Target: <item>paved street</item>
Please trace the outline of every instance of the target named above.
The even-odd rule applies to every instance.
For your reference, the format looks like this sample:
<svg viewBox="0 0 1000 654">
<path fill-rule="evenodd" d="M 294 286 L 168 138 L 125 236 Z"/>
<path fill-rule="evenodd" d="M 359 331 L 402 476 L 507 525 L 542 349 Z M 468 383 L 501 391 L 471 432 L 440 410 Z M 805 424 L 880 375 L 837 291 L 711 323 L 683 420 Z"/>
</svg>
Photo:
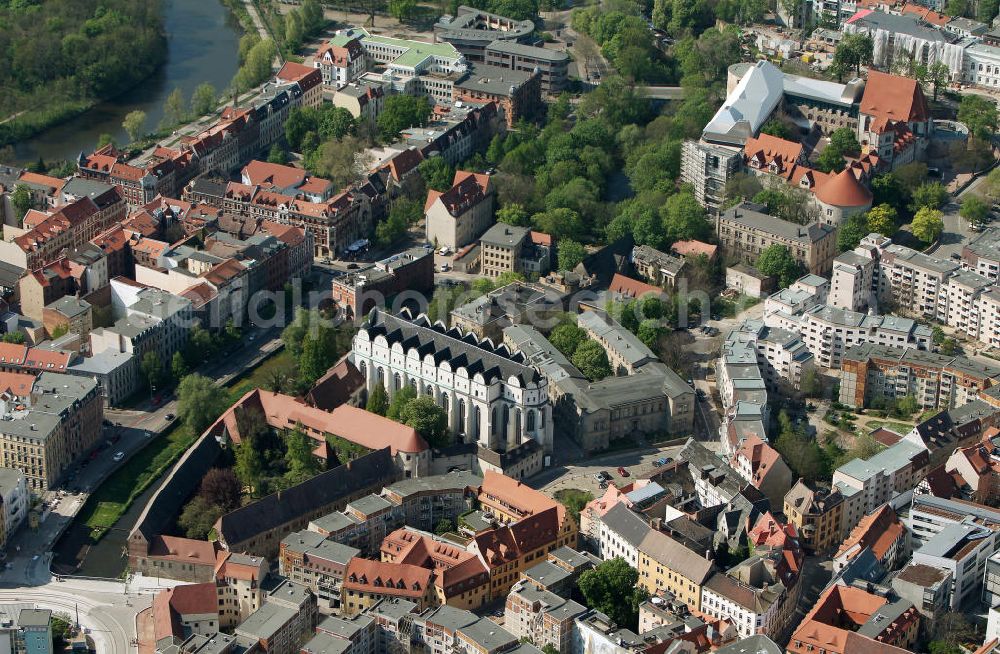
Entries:
<svg viewBox="0 0 1000 654">
<path fill-rule="evenodd" d="M 587 458 L 579 463 L 568 463 L 557 465 L 530 479 L 527 483 L 533 487 L 551 494 L 560 489 L 577 489 L 589 491 L 596 497 L 603 494 L 595 477 L 598 472 L 605 471 L 610 474 L 615 484 L 624 485 L 636 477 L 642 477 L 655 468 L 654 462 L 661 457 L 676 457 L 682 445 L 667 447 L 649 447 L 609 453 Z M 620 475 L 617 470 L 620 465 L 629 472 L 629 477 L 625 478 Z"/>
</svg>

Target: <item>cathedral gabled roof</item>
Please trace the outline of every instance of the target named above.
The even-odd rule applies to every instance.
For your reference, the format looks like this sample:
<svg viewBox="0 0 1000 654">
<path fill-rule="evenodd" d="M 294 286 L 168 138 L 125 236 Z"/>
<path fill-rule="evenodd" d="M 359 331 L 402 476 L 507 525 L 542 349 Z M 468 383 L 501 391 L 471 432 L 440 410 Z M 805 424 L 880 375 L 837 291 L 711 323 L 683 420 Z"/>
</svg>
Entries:
<svg viewBox="0 0 1000 654">
<path fill-rule="evenodd" d="M 372 340 L 379 335 L 384 335 L 390 346 L 399 342 L 405 351 L 414 347 L 421 357 L 433 353 L 436 362 L 448 360 L 453 369 L 464 366 L 470 377 L 480 372 L 488 384 L 497 379 L 504 381 L 512 377 L 517 378 L 523 388 L 540 382 L 541 376 L 538 370 L 523 363 L 523 357 L 510 354 L 505 346 L 494 347 L 489 340 L 480 341 L 473 333 L 462 334 L 459 330 L 446 328 L 442 323 L 431 323 L 423 314 L 413 319 L 405 309 L 395 316 L 379 310 L 373 310 L 362 328 Z"/>
</svg>

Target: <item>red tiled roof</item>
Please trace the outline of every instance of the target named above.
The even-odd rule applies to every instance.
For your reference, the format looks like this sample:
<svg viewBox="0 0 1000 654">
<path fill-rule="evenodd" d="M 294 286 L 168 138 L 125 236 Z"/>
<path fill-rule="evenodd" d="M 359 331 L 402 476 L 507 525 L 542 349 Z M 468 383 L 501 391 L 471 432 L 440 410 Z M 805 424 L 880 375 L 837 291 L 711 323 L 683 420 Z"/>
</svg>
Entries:
<svg viewBox="0 0 1000 654">
<path fill-rule="evenodd" d="M 218 600 L 215 582 L 207 582 L 195 584 L 182 584 L 171 589 L 169 603 L 172 609 L 182 616 L 202 614 L 218 614 Z"/>
<path fill-rule="evenodd" d="M 904 123 L 928 120 L 929 110 L 926 99 L 920 86 L 916 80 L 869 69 L 868 77 L 859 112 L 873 117 L 872 124 L 868 127 L 875 132 L 882 132 L 894 122 Z"/>
<path fill-rule="evenodd" d="M 243 168 L 242 175 L 250 180 L 251 185 L 271 186 L 279 188 L 297 187 L 305 181 L 306 174 L 304 170 L 289 166 L 256 160 L 253 160 Z"/>
<path fill-rule="evenodd" d="M 294 62 L 286 62 L 279 71 L 276 76 L 280 80 L 298 83 L 304 93 L 305 92 L 314 88 L 322 83 L 322 74 L 319 69 Z"/>
<path fill-rule="evenodd" d="M 818 186 L 814 191 L 817 198 L 825 204 L 840 207 L 857 207 L 870 205 L 872 200 L 872 194 L 854 175 L 850 170 L 846 168 Z"/>
<path fill-rule="evenodd" d="M 553 244 L 553 239 L 551 235 L 543 232 L 531 231 L 529 236 L 533 244 L 543 246 L 551 247 Z"/>
<path fill-rule="evenodd" d="M 325 440 L 325 434 L 333 434 L 372 450 L 391 448 L 392 455 L 402 452 L 414 454 L 428 450 L 428 444 L 413 428 L 355 407 L 343 405 L 330 412 L 307 406 L 286 395 L 255 389 L 242 396 L 209 430 L 218 432 L 224 426 L 235 443 L 239 443 L 239 431 L 235 415 L 237 409 L 254 406 L 263 412 L 269 425 L 275 428 L 285 429 L 291 428 L 301 421 L 311 438 L 318 441 Z"/>
<path fill-rule="evenodd" d="M 671 247 L 672 251 L 681 256 L 698 255 L 705 255 L 710 258 L 714 257 L 718 246 L 695 240 L 676 241 Z"/>
<path fill-rule="evenodd" d="M 149 556 L 191 564 L 208 565 L 215 566 L 217 554 L 217 548 L 212 542 L 165 535 L 159 535 L 152 538 L 149 547 Z"/>
<path fill-rule="evenodd" d="M 519 481 L 493 471 L 485 471 L 480 489 L 480 501 L 489 503 L 493 501 L 490 497 L 499 499 L 507 507 L 512 508 L 522 515 L 534 515 L 552 508 L 556 508 L 559 525 L 563 524 L 566 518 L 566 510 L 564 505 L 545 494 L 530 487 Z"/>
<path fill-rule="evenodd" d="M 628 277 L 619 273 L 615 273 L 610 283 L 609 290 L 612 293 L 632 298 L 640 297 L 648 293 L 652 293 L 658 295 L 664 292 L 662 289 Z"/>
<path fill-rule="evenodd" d="M 388 563 L 354 557 L 347 565 L 342 583 L 344 590 L 355 590 L 373 593 L 420 598 L 425 594 L 432 581 L 433 571 L 415 565 Z"/>
<path fill-rule="evenodd" d="M 888 505 L 884 505 L 875 511 L 863 517 L 857 526 L 853 529 L 848 537 L 841 545 L 836 556 L 847 555 L 851 559 L 866 548 L 870 548 L 877 559 L 882 562 L 893 544 L 905 534 L 905 528 L 897 518 L 895 511 Z"/>
<path fill-rule="evenodd" d="M 773 162 L 777 167 L 778 174 L 795 165 L 802 156 L 803 148 L 801 144 L 785 140 L 762 132 L 757 138 L 752 137 L 747 139 L 744 150 L 745 161 L 755 163 L 755 167 L 766 170 Z"/>
<path fill-rule="evenodd" d="M 952 20 L 949 16 L 934 11 L 927 7 L 909 3 L 905 3 L 900 11 L 904 15 L 913 15 L 918 17 L 926 22 L 937 26 L 942 27 Z"/>
</svg>

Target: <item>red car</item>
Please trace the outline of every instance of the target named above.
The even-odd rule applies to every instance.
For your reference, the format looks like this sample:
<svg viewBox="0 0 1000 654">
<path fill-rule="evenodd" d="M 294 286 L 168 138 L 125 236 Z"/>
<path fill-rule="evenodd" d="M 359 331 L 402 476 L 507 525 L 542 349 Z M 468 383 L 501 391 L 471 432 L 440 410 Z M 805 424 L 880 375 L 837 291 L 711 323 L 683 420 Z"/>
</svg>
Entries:
<svg viewBox="0 0 1000 654">
<path fill-rule="evenodd" d="M 629 473 L 624 467 L 620 466 L 619 466 L 617 470 L 619 474 L 623 477 L 630 477 Z"/>
</svg>

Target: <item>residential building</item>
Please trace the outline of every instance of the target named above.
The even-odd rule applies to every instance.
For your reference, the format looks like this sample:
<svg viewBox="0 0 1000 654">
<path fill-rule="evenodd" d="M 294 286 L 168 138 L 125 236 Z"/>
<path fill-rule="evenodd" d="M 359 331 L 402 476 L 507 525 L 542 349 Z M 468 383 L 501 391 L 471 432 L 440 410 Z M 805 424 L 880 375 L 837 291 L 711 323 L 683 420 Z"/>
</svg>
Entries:
<svg viewBox="0 0 1000 654">
<path fill-rule="evenodd" d="M 423 247 L 413 247 L 372 264 L 359 264 L 357 268 L 332 279 L 332 300 L 346 312 L 348 317 L 362 317 L 375 307 L 384 308 L 389 304 L 390 299 L 408 291 L 416 293 L 430 292 L 434 285 L 434 251 Z"/>
<path fill-rule="evenodd" d="M 598 521 L 599 527 L 597 539 L 597 554 L 601 559 L 608 560 L 615 558 L 621 558 L 632 567 L 639 569 L 639 547 L 643 539 L 651 529 L 646 519 L 642 516 L 634 512 L 624 503 L 618 503 L 613 506 L 602 515 Z"/>
<path fill-rule="evenodd" d="M 546 234 L 529 230 L 525 228 L 498 223 L 485 232 L 481 238 L 478 264 L 483 275 L 494 278 L 505 272 L 516 272 L 529 276 L 542 276 L 549 272 L 553 250 L 552 238 Z"/>
<path fill-rule="evenodd" d="M 17 621 L 18 633 L 15 639 L 16 645 L 14 651 L 21 652 L 25 654 L 53 654 L 52 610 L 46 609 L 31 609 L 23 608 L 18 611 Z"/>
<path fill-rule="evenodd" d="M 489 175 L 472 173 L 459 170 L 455 174 L 452 186 L 447 191 L 441 192 L 430 188 L 425 205 L 427 241 L 434 244 L 435 249 L 447 247 L 455 251 L 475 241 L 494 223 L 495 201 L 495 190 Z"/>
<path fill-rule="evenodd" d="M 91 378 L 97 383 L 106 407 L 120 406 L 133 395 L 140 385 L 140 361 L 130 352 L 122 352 L 109 349 L 97 354 L 81 358 L 65 368 L 67 374 Z"/>
<path fill-rule="evenodd" d="M 918 637 L 920 616 L 915 607 L 904 599 L 891 602 L 885 598 L 855 587 L 833 584 L 824 591 L 794 632 L 785 650 L 791 654 L 805 654 L 823 649 L 830 654 L 852 654 L 856 652 L 878 651 L 887 654 L 899 654 L 912 649 Z"/>
<path fill-rule="evenodd" d="M 279 573 L 294 582 L 308 587 L 315 594 L 319 612 L 326 614 L 336 611 L 341 606 L 341 586 L 347 564 L 361 552 L 357 549 L 329 539 L 322 534 L 312 531 L 298 531 L 290 534 L 280 542 Z"/>
<path fill-rule="evenodd" d="M 857 557 L 865 550 L 869 550 L 881 566 L 886 570 L 893 570 L 909 557 L 909 534 L 906 528 L 898 518 L 892 507 L 886 504 L 865 516 L 851 532 L 841 545 L 834 558 L 834 569 L 835 573 L 844 569 L 850 561 Z"/>
<path fill-rule="evenodd" d="M 756 634 L 763 634 L 772 638 L 778 637 L 788 626 L 799 595 L 798 570 L 789 570 L 783 562 L 775 562 L 759 555 L 754 555 L 724 573 L 716 572 L 703 584 L 700 610 L 713 617 L 726 619 L 732 622 L 741 638 L 747 638 Z"/>
<path fill-rule="evenodd" d="M 751 435 L 744 439 L 732 457 L 731 464 L 734 470 L 766 496 L 774 507 L 781 506 L 784 498 L 791 488 L 792 482 L 792 472 L 775 449 L 755 435 Z"/>
<path fill-rule="evenodd" d="M 24 523 L 28 513 L 30 496 L 25 475 L 21 470 L 13 468 L 0 468 L 0 500 L 2 504 L 2 527 L 0 550 L 4 549 L 11 536 L 17 532 Z"/>
<path fill-rule="evenodd" d="M 554 539 L 549 548 L 550 552 L 566 546 L 576 547 L 578 538 L 578 526 L 575 519 L 566 509 L 564 505 L 541 492 L 533 489 L 519 481 L 495 472 L 485 472 L 477 498 L 482 509 L 489 512 L 502 523 L 516 522 L 554 510 L 556 522 Z"/>
<path fill-rule="evenodd" d="M 346 30 L 338 30 L 334 37 L 321 47 L 317 52 L 314 58 L 314 66 L 321 70 L 324 87 L 338 90 L 359 77 L 367 68 L 367 59 L 364 47 L 361 42 L 361 32 L 351 29 Z"/>
<path fill-rule="evenodd" d="M 322 101 L 323 80 L 321 71 L 315 68 L 294 62 L 288 61 L 283 64 L 275 78 L 281 82 L 290 83 L 297 83 L 302 91 L 301 95 L 294 98 L 300 107 L 315 108 L 321 105 Z"/>
<path fill-rule="evenodd" d="M 505 349 L 496 351 L 473 337 L 464 336 L 456 330 L 448 331 L 441 325 L 431 325 L 423 315 L 413 320 L 406 311 L 394 316 L 375 309 L 354 338 L 352 353 L 353 362 L 364 377 L 368 391 L 377 383 L 385 385 L 390 398 L 406 383 L 414 387 L 418 395 L 432 395 L 447 412 L 449 428 L 462 442 L 477 442 L 490 450 L 511 450 L 527 440 L 534 440 L 548 452 L 552 448 L 552 419 L 546 380 L 536 369 L 511 356 Z M 426 364 L 426 354 L 418 354 L 416 349 L 403 350 L 419 343 L 421 352 L 463 352 L 462 358 L 449 361 L 440 358 L 434 366 Z"/>
<path fill-rule="evenodd" d="M 881 451 L 868 459 L 856 458 L 840 466 L 833 474 L 833 483 L 840 488 L 843 494 L 845 488 L 854 489 L 860 493 L 860 515 L 846 516 L 844 524 L 845 534 L 860 522 L 861 516 L 873 513 L 876 508 L 888 502 L 900 494 L 912 490 L 922 478 L 928 464 L 928 454 L 926 448 L 907 440 L 902 440 L 896 444 Z"/>
<path fill-rule="evenodd" d="M 539 71 L 474 63 L 469 65 L 466 73 L 453 83 L 453 98 L 455 102 L 495 102 L 505 117 L 507 127 L 512 129 L 519 120 L 532 118 L 545 106 L 541 99 L 541 76 Z"/>
<path fill-rule="evenodd" d="M 761 212 L 762 206 L 743 203 L 720 213 L 717 222 L 717 229 L 723 249 L 729 255 L 751 265 L 755 264 L 761 252 L 773 244 L 786 247 L 793 258 L 801 263 L 811 273 L 824 274 L 830 271 L 836 251 L 836 229 L 829 224 L 814 222 L 804 226 L 788 222 Z"/>
<path fill-rule="evenodd" d="M 870 343 L 847 348 L 843 356 L 841 382 L 840 401 L 848 406 L 862 408 L 912 396 L 922 408 L 950 409 L 963 406 L 977 399 L 980 392 L 993 387 L 1000 375 L 1000 369 L 962 356 L 948 356 L 910 348 Z"/>
<path fill-rule="evenodd" d="M 703 586 L 710 577 L 715 568 L 713 562 L 705 556 L 689 549 L 676 540 L 661 532 L 651 529 L 646 532 L 638 546 L 639 556 L 639 578 L 638 585 L 652 595 L 668 593 L 695 610 L 701 610 Z"/>
<path fill-rule="evenodd" d="M 803 549 L 811 553 L 826 552 L 839 545 L 844 535 L 844 498 L 836 487 L 811 488 L 800 478 L 784 497 L 783 512 L 790 525 L 794 526 L 799 534 Z"/>
<path fill-rule="evenodd" d="M 762 299 L 775 290 L 778 281 L 773 277 L 765 276 L 755 268 L 742 263 L 737 263 L 726 268 L 726 288 L 735 290 L 739 293 L 755 299 Z"/>
<path fill-rule="evenodd" d="M 0 403 L 0 466 L 21 470 L 31 491 L 40 494 L 52 488 L 82 455 L 96 445 L 101 438 L 103 414 L 103 400 L 94 380 L 45 371 L 33 379 L 31 375 L 7 374 L 8 394 Z"/>
<path fill-rule="evenodd" d="M 678 277 L 686 263 L 684 258 L 661 252 L 647 245 L 634 246 L 632 253 L 632 263 L 640 277 L 646 280 L 655 286 L 670 290 L 676 287 Z"/>
<path fill-rule="evenodd" d="M 480 609 L 489 598 L 490 580 L 486 566 L 475 554 L 465 550 L 459 544 L 426 532 L 404 527 L 394 531 L 385 538 L 380 549 L 382 561 L 402 565 L 418 565 L 435 572 L 433 579 L 436 605 L 447 605 L 468 610 Z"/>
<path fill-rule="evenodd" d="M 538 647 L 549 645 L 560 651 L 571 651 L 572 636 L 575 620 L 586 612 L 586 608 L 578 603 L 537 587 L 525 581 L 521 581 L 513 586 L 506 599 L 503 628 L 518 638 L 527 638 Z"/>
<path fill-rule="evenodd" d="M 315 629 L 317 618 L 316 600 L 311 591 L 305 587 L 285 580 L 267 595 L 263 605 L 239 624 L 234 631 L 238 643 L 245 648 L 256 648 L 269 654 L 296 654 L 304 637 Z"/>
<path fill-rule="evenodd" d="M 436 605 L 436 597 L 433 584 L 434 571 L 416 565 L 398 564 L 355 558 L 348 563 L 343 581 L 343 597 L 341 603 L 341 614 L 349 616 L 362 612 L 382 599 L 402 599 L 413 601 L 420 610 Z"/>
</svg>

